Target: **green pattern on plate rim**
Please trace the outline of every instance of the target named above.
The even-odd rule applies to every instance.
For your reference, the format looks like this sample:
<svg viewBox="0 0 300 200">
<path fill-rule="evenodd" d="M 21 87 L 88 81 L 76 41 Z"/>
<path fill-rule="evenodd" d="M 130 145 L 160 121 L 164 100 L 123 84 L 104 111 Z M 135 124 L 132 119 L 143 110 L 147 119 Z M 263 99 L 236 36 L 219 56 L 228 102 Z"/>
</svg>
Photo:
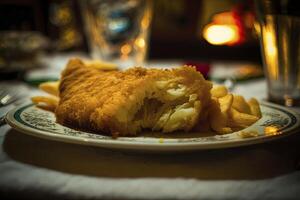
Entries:
<svg viewBox="0 0 300 200">
<path fill-rule="evenodd" d="M 55 117 L 53 113 L 37 108 L 32 103 L 15 109 L 8 114 L 7 119 L 8 123 L 12 125 L 16 128 L 23 126 L 23 133 L 25 125 L 25 129 L 31 129 L 31 131 L 36 132 L 35 130 L 49 134 L 55 138 L 57 136 L 65 136 L 67 137 L 81 139 L 88 142 L 88 139 L 102 141 L 118 141 L 123 142 L 152 144 L 155 143 L 161 143 L 161 139 L 148 137 L 120 137 L 116 139 L 113 139 L 109 136 L 78 131 L 61 125 L 55 122 Z M 264 128 L 268 126 L 276 127 L 277 132 L 273 134 L 275 136 L 283 133 L 287 133 L 293 130 L 299 126 L 299 119 L 296 114 L 283 108 L 269 103 L 265 104 L 261 104 L 263 116 L 259 121 L 242 131 L 257 131 L 258 135 L 254 138 L 259 138 L 272 137 L 268 136 L 264 133 Z M 253 138 L 241 138 L 239 135 L 240 131 L 229 134 L 203 137 L 173 139 L 165 138 L 163 142 L 165 144 L 177 144 L 181 143 L 190 144 L 188 143 L 195 144 L 216 143 L 241 141 L 242 140 L 252 140 Z"/>
</svg>

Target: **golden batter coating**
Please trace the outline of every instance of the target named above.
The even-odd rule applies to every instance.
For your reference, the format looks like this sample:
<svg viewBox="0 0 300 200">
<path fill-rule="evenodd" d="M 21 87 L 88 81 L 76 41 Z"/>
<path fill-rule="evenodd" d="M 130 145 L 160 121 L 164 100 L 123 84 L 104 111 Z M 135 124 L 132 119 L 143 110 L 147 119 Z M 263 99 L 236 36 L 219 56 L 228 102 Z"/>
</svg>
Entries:
<svg viewBox="0 0 300 200">
<path fill-rule="evenodd" d="M 58 123 L 76 128 L 89 130 L 96 133 L 104 133 L 113 135 L 126 136 L 135 135 L 144 129 L 158 130 L 167 133 L 179 130 L 189 131 L 194 127 L 201 118 L 201 112 L 207 108 L 211 98 L 210 91 L 212 84 L 204 79 L 202 75 L 193 68 L 188 66 L 184 66 L 179 68 L 169 70 L 153 69 L 149 69 L 138 67 L 132 68 L 125 71 L 103 71 L 93 68 L 85 66 L 81 60 L 77 59 L 71 59 L 62 74 L 59 89 L 59 94 L 60 100 L 55 112 Z"/>
</svg>

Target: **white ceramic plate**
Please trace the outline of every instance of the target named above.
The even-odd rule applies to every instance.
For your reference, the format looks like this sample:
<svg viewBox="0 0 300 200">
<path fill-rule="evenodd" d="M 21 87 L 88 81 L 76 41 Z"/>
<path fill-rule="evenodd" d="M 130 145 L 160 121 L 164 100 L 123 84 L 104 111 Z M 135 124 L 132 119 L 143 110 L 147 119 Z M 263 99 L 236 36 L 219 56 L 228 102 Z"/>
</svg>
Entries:
<svg viewBox="0 0 300 200">
<path fill-rule="evenodd" d="M 134 150 L 137 151 L 156 151 L 160 152 L 169 151 L 182 151 L 206 149 L 214 149 L 249 145 L 266 142 L 271 140 L 278 139 L 291 134 L 297 132 L 300 124 L 299 116 L 294 112 L 284 107 L 268 103 L 261 103 L 261 108 L 263 117 L 257 122 L 246 129 L 229 134 L 221 135 L 213 135 L 205 136 L 200 133 L 184 133 L 176 135 L 185 135 L 187 137 L 175 138 L 142 136 L 136 137 L 120 137 L 116 139 L 105 135 L 89 133 L 68 128 L 56 123 L 54 114 L 50 112 L 40 109 L 31 104 L 18 107 L 8 113 L 6 117 L 7 123 L 16 129 L 24 133 L 42 138 L 65 142 L 96 146 L 108 148 Z M 246 137 L 240 136 L 250 133 L 256 136 Z"/>
</svg>

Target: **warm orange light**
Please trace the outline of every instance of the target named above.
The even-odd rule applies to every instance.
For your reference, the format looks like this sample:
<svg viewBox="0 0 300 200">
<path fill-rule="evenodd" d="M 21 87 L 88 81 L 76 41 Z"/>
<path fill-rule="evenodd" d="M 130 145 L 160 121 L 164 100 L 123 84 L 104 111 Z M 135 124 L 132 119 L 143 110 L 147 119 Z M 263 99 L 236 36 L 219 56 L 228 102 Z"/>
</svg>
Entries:
<svg viewBox="0 0 300 200">
<path fill-rule="evenodd" d="M 216 14 L 212 17 L 212 22 L 214 22 L 216 24 L 235 24 L 235 20 L 233 16 L 233 13 L 230 11 L 226 12 L 224 12 Z"/>
<path fill-rule="evenodd" d="M 145 40 L 143 38 L 139 38 L 135 40 L 136 47 L 137 46 L 140 48 L 144 48 L 145 46 Z"/>
<path fill-rule="evenodd" d="M 121 59 L 124 60 L 128 59 L 128 56 L 129 54 L 132 50 L 131 46 L 128 44 L 126 44 L 122 46 L 120 50 L 121 50 Z"/>
<path fill-rule="evenodd" d="M 131 46 L 128 44 L 126 44 L 122 46 L 121 49 L 121 53 L 124 55 L 128 55 L 131 51 Z"/>
<path fill-rule="evenodd" d="M 71 27 L 69 28 L 67 28 L 60 33 L 60 37 L 58 45 L 59 50 L 60 49 L 64 49 L 72 47 L 75 44 L 79 42 L 80 42 L 80 38 L 79 34 L 76 30 Z"/>
<path fill-rule="evenodd" d="M 211 44 L 215 45 L 219 45 L 232 44 L 238 41 L 239 39 L 238 28 L 234 25 L 223 25 L 211 24 L 206 25 L 203 32 L 203 37 Z"/>
<path fill-rule="evenodd" d="M 264 57 L 266 64 L 268 72 L 268 77 L 269 75 L 270 80 L 278 80 L 279 74 L 279 63 L 277 58 L 278 56 L 278 51 L 276 37 L 276 30 L 275 23 L 273 18 L 269 16 L 266 16 L 266 20 L 267 20 L 266 24 L 267 25 L 262 27 L 261 32 L 262 37 L 263 49 L 265 55 Z"/>
<path fill-rule="evenodd" d="M 144 31 L 145 30 L 149 27 L 151 21 L 152 15 L 152 11 L 151 6 L 152 8 L 152 3 L 151 1 L 147 1 L 147 5 L 148 4 L 143 17 L 141 21 L 141 27 Z"/>
<path fill-rule="evenodd" d="M 264 32 L 265 34 L 264 46 L 268 55 L 269 56 L 274 57 L 272 58 L 276 57 L 277 53 L 277 49 L 275 37 L 274 33 L 271 31 L 267 30 Z"/>
<path fill-rule="evenodd" d="M 274 126 L 268 126 L 266 127 L 265 127 L 264 131 L 265 135 L 277 135 L 281 133 L 279 130 L 279 128 Z"/>
<path fill-rule="evenodd" d="M 142 29 L 147 29 L 149 27 L 151 16 L 151 14 L 147 12 L 147 14 L 145 16 L 145 18 L 144 16 L 141 22 L 141 25 Z"/>
</svg>

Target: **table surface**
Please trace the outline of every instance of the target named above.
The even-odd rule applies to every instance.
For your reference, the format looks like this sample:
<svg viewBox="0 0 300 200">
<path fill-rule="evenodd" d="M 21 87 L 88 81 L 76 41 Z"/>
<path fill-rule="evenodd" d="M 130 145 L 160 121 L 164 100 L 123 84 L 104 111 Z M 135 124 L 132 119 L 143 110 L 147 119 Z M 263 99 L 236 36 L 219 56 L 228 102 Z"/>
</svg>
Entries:
<svg viewBox="0 0 300 200">
<path fill-rule="evenodd" d="M 23 134 L 11 128 L 7 124 L 0 128 L 0 196 L 12 197 L 59 198 L 71 198 L 88 199 L 92 198 L 123 199 L 264 199 L 297 199 L 300 194 L 300 173 L 299 169 L 300 151 L 300 134 L 294 134 L 290 136 L 276 141 L 249 146 L 225 149 L 200 151 L 172 154 L 137 153 L 70 144 L 46 140 Z M 253 96 L 259 99 L 265 99 L 266 85 L 264 80 L 257 80 L 244 82 L 236 85 L 233 92 L 241 94 L 248 98 Z M 39 93 L 36 89 L 19 82 L 0 82 L 0 88 L 8 87 L 14 90 L 21 90 L 29 96 Z M 0 109 L 0 114 L 6 112 L 10 107 Z"/>
</svg>

